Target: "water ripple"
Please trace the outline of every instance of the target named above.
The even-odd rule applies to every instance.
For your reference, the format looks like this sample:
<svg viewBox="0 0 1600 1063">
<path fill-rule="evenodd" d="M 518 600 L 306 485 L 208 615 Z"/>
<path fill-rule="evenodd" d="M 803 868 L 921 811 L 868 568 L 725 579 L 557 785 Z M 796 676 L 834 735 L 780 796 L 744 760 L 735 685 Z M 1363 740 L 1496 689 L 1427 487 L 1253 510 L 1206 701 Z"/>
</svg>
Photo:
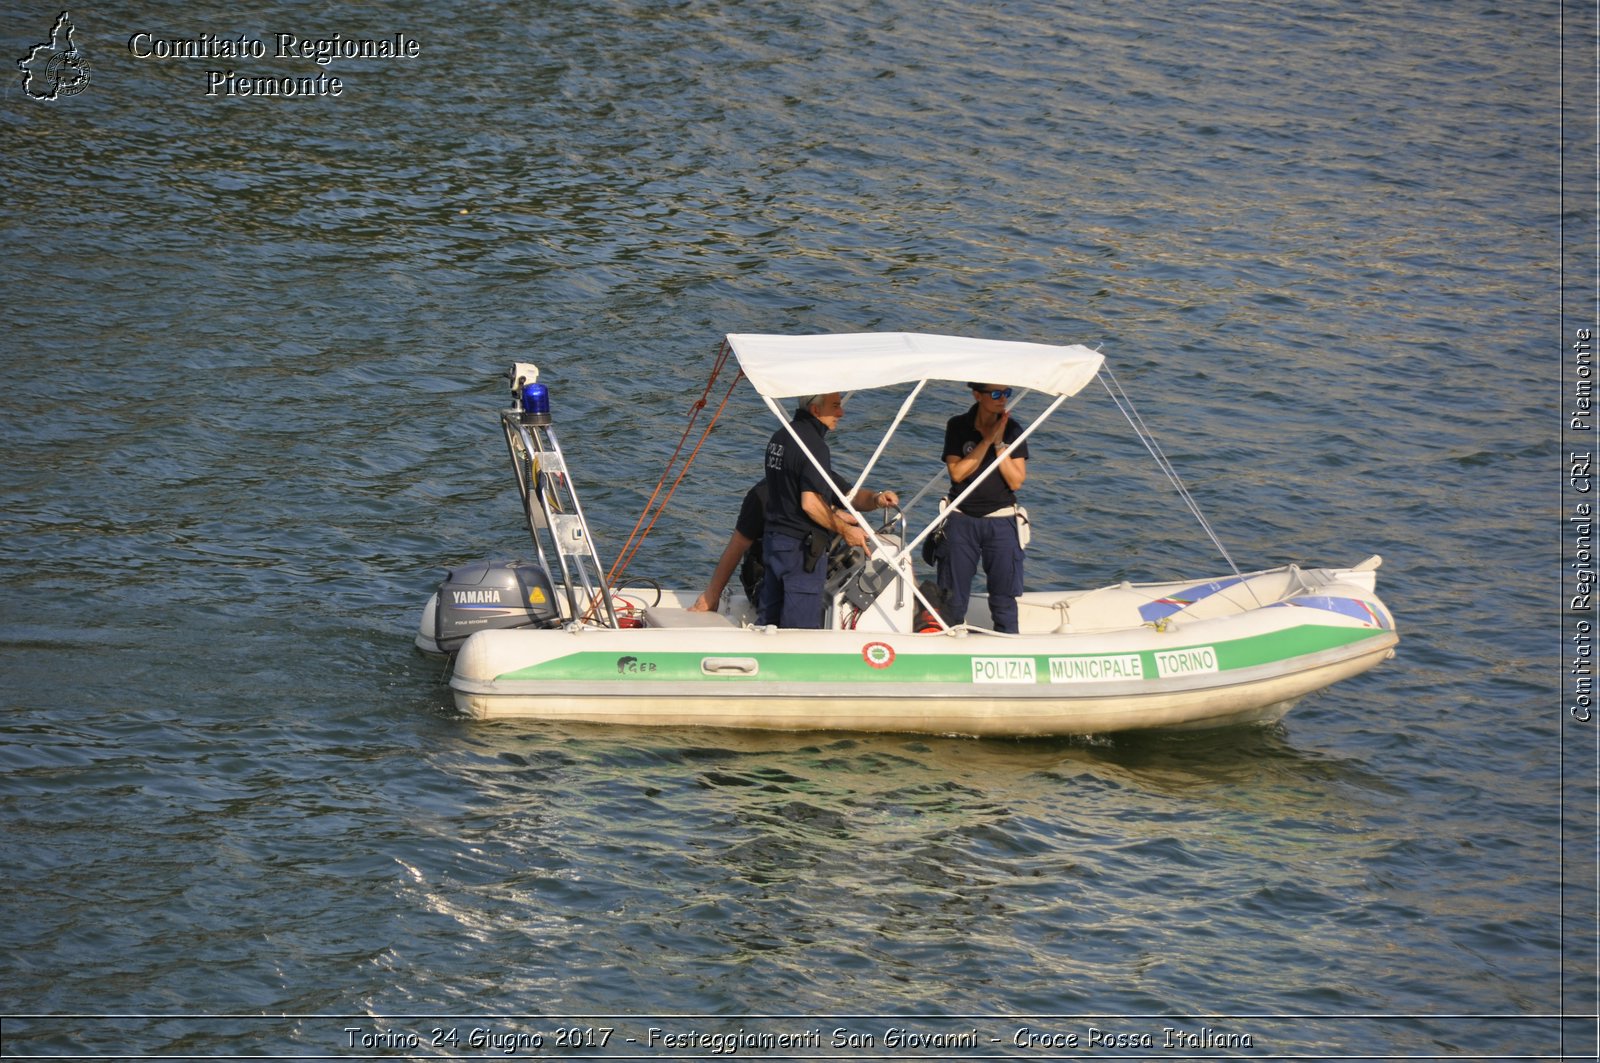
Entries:
<svg viewBox="0 0 1600 1063">
<path fill-rule="evenodd" d="M 77 20 L 96 78 L 82 96 L 5 115 L 19 164 L 1 177 L 8 201 L 6 466 L 0 474 L 5 702 L 0 798 L 12 867 L 4 906 L 7 1012 L 400 1014 L 430 1012 L 1314 1014 L 1266 1046 L 1276 1052 L 1504 1054 L 1536 1047 L 1543 1028 L 1433 1021 L 1427 1015 L 1543 1015 L 1559 1010 L 1562 944 L 1556 651 L 1542 635 L 1555 580 L 1528 572 L 1550 537 L 1544 401 L 1557 387 L 1544 345 L 1556 158 L 1559 20 L 1551 11 L 1204 5 L 1186 12 L 1022 2 L 983 12 L 949 4 L 388 6 L 385 16 L 436 55 L 470 39 L 475 64 L 350 65 L 351 95 L 288 108 L 191 92 L 194 65 L 131 62 L 115 40 L 143 17 L 116 3 Z M 880 329 L 962 332 L 1100 344 L 1229 547 L 1253 565 L 1387 560 L 1380 579 L 1407 639 L 1386 668 L 1304 701 L 1283 726 L 1221 737 L 1011 742 L 465 724 L 451 713 L 439 668 L 409 651 L 416 608 L 445 565 L 526 550 L 494 420 L 496 377 L 512 359 L 544 366 L 603 550 L 627 534 L 725 332 Z M 1149 471 L 1119 414 L 1092 390 L 1039 440 L 1027 490 L 1038 528 L 1029 580 L 1094 583 L 1215 567 L 1210 546 Z M 744 388 L 634 570 L 677 585 L 706 576 L 768 428 Z M 7 1033 L 7 1048 L 59 1053 L 329 1051 L 326 1022 L 196 1029 L 164 1018 Z M 895 403 L 860 396 L 835 441 L 840 465 L 856 467 Z M 904 430 L 926 453 L 888 461 L 887 482 L 920 487 L 954 396 Z M 237 30 L 269 33 L 300 19 L 270 3 Z M 1360 1025 L 1353 1013 L 1422 1016 Z"/>
</svg>

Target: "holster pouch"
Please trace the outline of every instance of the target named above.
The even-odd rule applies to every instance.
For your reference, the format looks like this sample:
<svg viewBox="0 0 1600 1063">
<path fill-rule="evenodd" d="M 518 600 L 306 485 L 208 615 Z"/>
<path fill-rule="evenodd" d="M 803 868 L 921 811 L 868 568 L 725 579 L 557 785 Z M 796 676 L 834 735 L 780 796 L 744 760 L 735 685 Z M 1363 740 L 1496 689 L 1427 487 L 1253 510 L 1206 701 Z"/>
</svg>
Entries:
<svg viewBox="0 0 1600 1063">
<path fill-rule="evenodd" d="M 925 565 L 936 566 L 940 558 L 945 553 L 946 531 L 949 523 L 945 522 L 940 524 L 936 530 L 924 539 L 922 547 L 922 555 Z M 939 500 L 939 510 L 942 515 L 948 504 L 948 496 Z"/>
<path fill-rule="evenodd" d="M 803 545 L 806 555 L 803 564 L 804 571 L 810 573 L 814 571 L 818 561 L 828 551 L 828 540 L 815 532 L 808 532 L 803 541 Z"/>
</svg>

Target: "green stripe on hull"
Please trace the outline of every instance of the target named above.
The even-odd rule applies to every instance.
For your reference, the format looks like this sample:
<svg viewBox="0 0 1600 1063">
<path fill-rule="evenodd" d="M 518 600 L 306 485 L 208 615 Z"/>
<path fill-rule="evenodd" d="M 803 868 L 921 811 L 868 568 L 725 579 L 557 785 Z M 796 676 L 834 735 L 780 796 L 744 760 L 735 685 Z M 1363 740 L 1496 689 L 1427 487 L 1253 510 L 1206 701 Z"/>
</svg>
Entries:
<svg viewBox="0 0 1600 1063">
<path fill-rule="evenodd" d="M 1291 629 L 1227 641 L 1189 644 L 1168 649 L 1112 650 L 1093 653 L 1007 653 L 1008 640 L 996 640 L 990 652 L 896 652 L 888 662 L 870 663 L 865 647 L 886 645 L 888 638 L 863 633 L 863 649 L 852 652 L 819 653 L 759 652 L 579 652 L 498 675 L 496 681 L 556 680 L 691 681 L 710 683 L 951 683 L 986 685 L 990 682 L 1058 684 L 1148 680 L 1246 669 L 1337 648 L 1385 634 L 1375 629 L 1303 625 Z M 760 666 L 754 675 L 706 675 L 702 670 L 703 660 L 735 657 L 757 661 Z M 978 684 L 974 673 L 987 670 L 989 678 Z"/>
</svg>

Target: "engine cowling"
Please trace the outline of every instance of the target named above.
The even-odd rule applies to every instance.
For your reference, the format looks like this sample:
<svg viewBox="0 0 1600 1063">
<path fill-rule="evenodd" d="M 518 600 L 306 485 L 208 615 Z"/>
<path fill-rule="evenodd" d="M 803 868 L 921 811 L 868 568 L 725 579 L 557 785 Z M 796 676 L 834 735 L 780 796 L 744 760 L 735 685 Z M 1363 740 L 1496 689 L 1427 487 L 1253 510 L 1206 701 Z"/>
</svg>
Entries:
<svg viewBox="0 0 1600 1063">
<path fill-rule="evenodd" d="M 425 609 L 416 644 L 427 652 L 453 654 L 470 635 L 483 629 L 550 628 L 561 626 L 562 620 L 553 582 L 547 570 L 536 562 L 513 560 L 481 560 L 450 570 Z"/>
</svg>

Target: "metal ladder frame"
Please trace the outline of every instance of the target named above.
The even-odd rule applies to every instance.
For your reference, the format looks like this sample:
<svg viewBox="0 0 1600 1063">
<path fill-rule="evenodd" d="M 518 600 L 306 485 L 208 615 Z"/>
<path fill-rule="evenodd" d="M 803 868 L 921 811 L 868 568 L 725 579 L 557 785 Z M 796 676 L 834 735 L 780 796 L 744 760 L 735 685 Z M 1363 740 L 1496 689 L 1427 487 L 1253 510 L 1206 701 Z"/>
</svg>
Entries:
<svg viewBox="0 0 1600 1063">
<path fill-rule="evenodd" d="M 620 628 L 604 571 L 553 427 L 547 423 L 530 423 L 521 409 L 502 410 L 501 421 L 529 532 L 542 565 L 551 571 L 543 540 L 548 535 L 566 593 L 567 622 L 575 627 L 596 614 L 596 602 L 602 608 L 605 627 Z M 580 610 L 575 586 L 581 582 L 588 603 Z"/>
</svg>

